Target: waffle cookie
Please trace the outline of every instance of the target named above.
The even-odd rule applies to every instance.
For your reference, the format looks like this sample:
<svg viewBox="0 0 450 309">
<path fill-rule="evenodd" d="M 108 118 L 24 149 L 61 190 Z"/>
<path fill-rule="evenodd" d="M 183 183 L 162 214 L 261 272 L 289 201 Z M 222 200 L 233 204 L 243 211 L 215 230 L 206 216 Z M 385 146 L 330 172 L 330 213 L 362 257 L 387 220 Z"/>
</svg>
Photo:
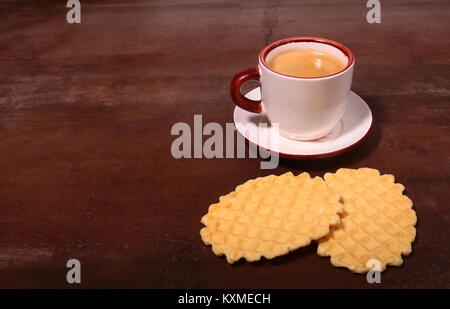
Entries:
<svg viewBox="0 0 450 309">
<path fill-rule="evenodd" d="M 400 266 L 403 261 L 401 255 L 408 255 L 412 252 L 411 243 L 415 240 L 416 231 L 414 227 L 417 220 L 415 212 L 412 208 L 412 202 L 407 196 L 403 195 L 404 186 L 394 182 L 394 175 L 381 175 L 377 169 L 361 168 L 356 170 L 350 169 L 339 169 L 335 174 L 327 173 L 324 178 L 327 184 L 341 196 L 344 208 L 340 223 L 332 228 L 330 234 L 320 239 L 317 252 L 321 256 L 330 256 L 332 265 L 339 267 L 345 267 L 356 273 L 365 273 L 371 270 L 373 266 L 369 260 L 374 259 L 379 260 L 380 271 L 384 271 L 387 265 Z"/>
<path fill-rule="evenodd" d="M 329 188 L 320 177 L 311 178 L 307 172 L 296 176 L 289 172 L 279 176 L 274 175 L 253 179 L 239 186 L 232 192 L 227 195 L 220 197 L 219 202 L 210 206 L 208 213 L 200 220 L 205 226 L 200 232 L 203 242 L 207 245 L 212 245 L 213 252 L 217 255 L 225 255 L 229 263 L 233 263 L 243 257 L 248 261 L 256 261 L 263 257 L 271 259 L 310 244 L 311 239 L 318 239 L 329 233 L 330 225 L 338 223 L 340 219 L 338 213 L 342 212 L 342 205 L 339 201 L 339 195 Z"/>
</svg>

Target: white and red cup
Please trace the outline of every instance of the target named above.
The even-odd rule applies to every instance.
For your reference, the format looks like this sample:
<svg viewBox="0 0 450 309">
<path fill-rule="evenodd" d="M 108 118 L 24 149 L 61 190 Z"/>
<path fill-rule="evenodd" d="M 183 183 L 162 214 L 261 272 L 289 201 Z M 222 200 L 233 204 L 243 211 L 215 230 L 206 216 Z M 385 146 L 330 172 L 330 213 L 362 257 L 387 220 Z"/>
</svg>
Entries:
<svg viewBox="0 0 450 309">
<path fill-rule="evenodd" d="M 230 85 L 230 93 L 236 105 L 248 111 L 256 113 L 264 113 L 271 123 L 278 123 L 280 135 L 296 140 L 314 140 L 328 135 L 333 129 L 344 114 L 350 92 L 355 58 L 350 49 L 339 43 L 328 39 L 312 37 L 293 37 L 274 42 L 263 49 L 260 54 L 258 67 L 253 68 L 242 71 L 235 75 Z M 346 64 L 343 70 L 331 75 L 314 78 L 295 77 L 278 73 L 272 70 L 267 64 L 270 59 L 279 53 L 291 49 L 312 49 L 328 53 L 335 56 Z M 241 87 L 247 80 L 259 80 L 261 92 L 261 101 L 250 100 L 241 94 Z"/>
</svg>

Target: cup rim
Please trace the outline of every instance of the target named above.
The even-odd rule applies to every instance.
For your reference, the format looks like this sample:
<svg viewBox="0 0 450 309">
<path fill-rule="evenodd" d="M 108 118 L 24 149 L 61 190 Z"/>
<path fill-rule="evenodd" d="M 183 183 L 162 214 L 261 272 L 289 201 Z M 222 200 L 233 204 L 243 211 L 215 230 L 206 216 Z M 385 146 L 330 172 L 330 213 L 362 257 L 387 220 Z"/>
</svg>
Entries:
<svg viewBox="0 0 450 309">
<path fill-rule="evenodd" d="M 349 48 L 342 44 L 335 41 L 323 38 L 317 37 L 291 37 L 276 41 L 266 46 L 261 52 L 259 56 L 259 60 L 264 67 L 270 71 L 278 75 L 291 78 L 313 80 L 327 78 L 335 76 L 342 73 L 346 71 L 354 64 L 355 60 L 354 54 Z M 266 63 L 265 59 L 269 52 L 278 47 L 289 43 L 293 43 L 296 42 L 312 42 L 326 44 L 330 45 L 338 49 L 348 58 L 348 62 L 345 68 L 333 74 L 317 77 L 299 77 L 280 73 L 273 70 Z"/>
</svg>

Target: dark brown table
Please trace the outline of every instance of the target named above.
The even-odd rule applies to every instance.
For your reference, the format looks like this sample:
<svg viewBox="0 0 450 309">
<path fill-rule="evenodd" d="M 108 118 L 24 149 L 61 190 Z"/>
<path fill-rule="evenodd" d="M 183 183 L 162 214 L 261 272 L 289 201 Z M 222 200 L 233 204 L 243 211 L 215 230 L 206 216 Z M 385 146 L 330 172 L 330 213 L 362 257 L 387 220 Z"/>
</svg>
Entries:
<svg viewBox="0 0 450 309">
<path fill-rule="evenodd" d="M 82 24 L 67 24 L 65 1 L 0 1 L 0 283 L 0 287 L 74 287 L 66 283 L 67 259 L 76 258 L 82 262 L 82 287 L 215 288 L 320 288 L 357 287 L 414 288 L 449 287 L 449 205 L 450 142 L 449 138 L 450 6 L 448 1 L 382 1 L 382 24 L 367 24 L 365 1 L 198 1 L 82 1 Z M 275 260 L 230 265 L 213 254 L 200 240 L 201 218 L 210 204 L 248 179 L 275 173 L 307 171 L 314 176 L 343 167 L 356 168 L 366 166 L 394 174 L 412 200 L 419 219 L 413 251 L 400 268 L 391 267 L 382 276 L 382 285 L 369 285 L 363 276 L 331 266 L 329 259 L 316 256 L 314 244 Z M 235 72 L 255 65 L 258 53 L 267 44 L 278 39 L 298 35 L 320 36 L 340 41 L 353 49 L 357 59 L 352 89 L 366 100 L 374 113 L 374 128 L 365 142 L 350 152 L 333 158 L 310 161 L 281 160 L 277 170 L 260 170 L 260 159 L 174 159 L 170 154 L 172 125 L 178 122 L 193 124 L 193 114 L 202 114 L 204 122 L 232 123 L 233 104 L 229 96 L 229 83 Z"/>
</svg>

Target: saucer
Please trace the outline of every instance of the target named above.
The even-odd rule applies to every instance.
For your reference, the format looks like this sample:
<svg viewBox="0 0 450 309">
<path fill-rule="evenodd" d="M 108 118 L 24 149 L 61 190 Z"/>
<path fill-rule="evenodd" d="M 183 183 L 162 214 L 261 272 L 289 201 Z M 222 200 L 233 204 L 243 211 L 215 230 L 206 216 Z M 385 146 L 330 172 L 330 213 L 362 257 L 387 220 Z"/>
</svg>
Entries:
<svg viewBox="0 0 450 309">
<path fill-rule="evenodd" d="M 320 139 L 309 141 L 300 141 L 289 139 L 279 135 L 279 143 L 278 147 L 270 147 L 270 141 L 271 131 L 270 123 L 264 114 L 251 113 L 236 106 L 234 112 L 234 122 L 236 127 L 240 134 L 246 138 L 249 142 L 271 152 L 279 153 L 279 156 L 292 159 L 314 159 L 325 158 L 335 156 L 351 150 L 362 142 L 368 135 L 372 127 L 373 120 L 372 113 L 368 105 L 363 99 L 351 91 L 344 115 L 330 134 Z M 251 123 L 258 126 L 262 123 L 266 123 L 266 126 L 259 127 L 258 133 L 259 137 L 254 134 L 249 134 L 249 130 L 243 129 Z M 260 100 L 260 94 L 259 87 L 249 92 L 246 97 L 253 100 Z"/>
</svg>

